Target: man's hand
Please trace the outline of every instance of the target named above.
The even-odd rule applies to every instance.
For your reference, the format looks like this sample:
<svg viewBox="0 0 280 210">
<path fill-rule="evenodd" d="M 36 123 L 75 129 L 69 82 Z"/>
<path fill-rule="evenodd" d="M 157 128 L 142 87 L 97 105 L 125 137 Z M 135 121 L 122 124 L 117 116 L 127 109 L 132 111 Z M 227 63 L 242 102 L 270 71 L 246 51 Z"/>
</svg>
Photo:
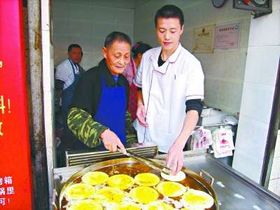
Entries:
<svg viewBox="0 0 280 210">
<path fill-rule="evenodd" d="M 121 142 L 117 135 L 112 131 L 108 129 L 106 129 L 100 136 L 104 145 L 104 147 L 108 150 L 112 152 L 114 152 L 118 150 L 118 147 L 121 151 L 121 152 L 125 154 L 126 152 L 126 150 L 124 146 Z"/>
<path fill-rule="evenodd" d="M 182 143 L 177 143 L 181 141 L 178 141 L 176 140 L 174 144 L 169 149 L 167 157 L 166 162 L 167 167 L 171 169 L 171 175 L 175 175 L 182 169 L 183 165 L 183 157 L 184 159 L 183 151 L 184 145 L 180 144 Z"/>
<path fill-rule="evenodd" d="M 138 104 L 136 115 L 139 122 L 142 126 L 147 127 L 148 127 L 148 123 L 146 121 L 146 113 L 145 106 L 142 104 Z"/>
<path fill-rule="evenodd" d="M 185 117 L 184 124 L 181 132 L 171 147 L 170 147 L 166 161 L 167 167 L 171 169 L 171 174 L 174 175 L 176 174 L 182 169 L 183 165 L 183 150 L 186 143 L 188 139 L 195 127 L 198 121 L 199 117 L 198 112 L 195 110 L 191 110 L 189 111 L 188 111 Z"/>
</svg>

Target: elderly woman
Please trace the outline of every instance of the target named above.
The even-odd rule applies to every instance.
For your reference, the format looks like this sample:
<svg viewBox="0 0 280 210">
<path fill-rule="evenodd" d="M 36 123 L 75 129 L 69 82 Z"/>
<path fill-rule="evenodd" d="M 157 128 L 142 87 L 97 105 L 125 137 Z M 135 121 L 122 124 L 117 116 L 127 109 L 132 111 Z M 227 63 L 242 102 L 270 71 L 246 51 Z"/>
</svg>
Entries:
<svg viewBox="0 0 280 210">
<path fill-rule="evenodd" d="M 136 118 L 137 102 L 137 88 L 132 81 L 133 81 L 142 58 L 142 55 L 148 50 L 152 48 L 151 46 L 147 44 L 140 41 L 141 42 L 137 42 L 132 48 L 132 57 L 130 62 L 127 66 L 127 67 L 123 73 L 123 74 L 127 79 L 129 83 L 130 88 L 129 99 L 128 109 L 131 115 L 132 120 L 133 122 Z"/>
</svg>

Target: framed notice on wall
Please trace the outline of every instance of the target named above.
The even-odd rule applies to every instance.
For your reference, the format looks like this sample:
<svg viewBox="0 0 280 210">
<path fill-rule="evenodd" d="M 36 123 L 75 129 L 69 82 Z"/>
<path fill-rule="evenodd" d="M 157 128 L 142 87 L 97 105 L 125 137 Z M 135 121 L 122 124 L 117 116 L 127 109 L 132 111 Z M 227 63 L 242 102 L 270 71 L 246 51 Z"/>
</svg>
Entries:
<svg viewBox="0 0 280 210">
<path fill-rule="evenodd" d="M 26 81 L 27 79 L 24 55 L 25 50 L 24 43 L 22 7 L 22 0 L 0 0 L 0 152 L 1 156 L 0 161 L 0 209 L 18 209 L 27 210 L 32 209 L 32 195 L 31 172 L 31 160 L 29 132 L 28 110 L 27 87 Z"/>
<path fill-rule="evenodd" d="M 214 37 L 215 25 L 206 25 L 208 26 L 199 27 L 194 29 L 193 34 L 193 45 L 192 52 L 195 53 L 213 53 L 214 43 Z"/>
<path fill-rule="evenodd" d="M 238 24 L 231 24 L 219 26 L 216 27 L 215 32 L 215 49 L 235 49 L 239 47 L 240 28 L 240 24 L 236 23 Z"/>
</svg>

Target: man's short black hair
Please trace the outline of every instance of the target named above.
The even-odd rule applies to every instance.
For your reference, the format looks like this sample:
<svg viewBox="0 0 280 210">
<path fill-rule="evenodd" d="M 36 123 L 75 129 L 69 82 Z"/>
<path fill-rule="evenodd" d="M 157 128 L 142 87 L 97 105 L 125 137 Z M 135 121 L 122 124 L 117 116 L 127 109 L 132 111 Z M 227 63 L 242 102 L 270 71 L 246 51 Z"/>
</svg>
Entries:
<svg viewBox="0 0 280 210">
<path fill-rule="evenodd" d="M 110 47 L 113 43 L 115 41 L 125 42 L 129 44 L 129 45 L 133 45 L 132 44 L 130 37 L 126 34 L 121 32 L 115 31 L 113 32 L 112 32 L 108 35 L 107 36 L 104 43 L 104 47 Z"/>
<path fill-rule="evenodd" d="M 156 26 L 157 26 L 157 22 L 158 18 L 178 18 L 180 22 L 181 28 L 184 24 L 184 17 L 183 13 L 181 9 L 174 5 L 166 5 L 162 7 L 156 12 L 156 14 L 154 19 L 155 25 Z"/>
<path fill-rule="evenodd" d="M 82 49 L 80 45 L 76 44 L 70 44 L 68 48 L 68 52 L 69 52 L 74 48 L 80 48 L 82 52 Z"/>
</svg>

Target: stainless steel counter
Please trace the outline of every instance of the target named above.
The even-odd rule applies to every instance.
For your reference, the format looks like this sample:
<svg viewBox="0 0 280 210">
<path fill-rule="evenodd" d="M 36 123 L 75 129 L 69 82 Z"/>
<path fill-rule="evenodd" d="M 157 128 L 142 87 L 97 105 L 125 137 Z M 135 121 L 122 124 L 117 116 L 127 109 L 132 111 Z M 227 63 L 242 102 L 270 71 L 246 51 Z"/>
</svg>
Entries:
<svg viewBox="0 0 280 210">
<path fill-rule="evenodd" d="M 244 176 L 237 172 L 237 171 L 215 159 L 209 154 L 205 155 L 198 155 L 190 157 L 186 156 L 184 166 L 198 173 L 202 170 L 206 171 L 214 177 L 215 181 L 213 187 L 218 197 L 220 208 L 222 210 L 280 210 L 280 198 L 277 196 L 269 192 Z"/>
<path fill-rule="evenodd" d="M 202 170 L 207 172 L 214 177 L 215 181 L 213 187 L 217 195 L 219 201 L 220 209 L 223 210 L 280 210 L 280 198 L 261 187 L 239 173 L 230 167 L 213 158 L 210 154 L 207 154 L 203 152 L 194 153 L 192 152 L 186 152 L 184 166 L 198 173 Z M 59 191 L 61 183 L 65 182 L 71 175 L 83 168 L 83 166 L 71 166 L 73 167 L 58 168 L 54 170 L 54 179 L 56 187 Z M 159 155 L 155 158 L 160 159 L 164 159 L 166 155 Z"/>
</svg>

